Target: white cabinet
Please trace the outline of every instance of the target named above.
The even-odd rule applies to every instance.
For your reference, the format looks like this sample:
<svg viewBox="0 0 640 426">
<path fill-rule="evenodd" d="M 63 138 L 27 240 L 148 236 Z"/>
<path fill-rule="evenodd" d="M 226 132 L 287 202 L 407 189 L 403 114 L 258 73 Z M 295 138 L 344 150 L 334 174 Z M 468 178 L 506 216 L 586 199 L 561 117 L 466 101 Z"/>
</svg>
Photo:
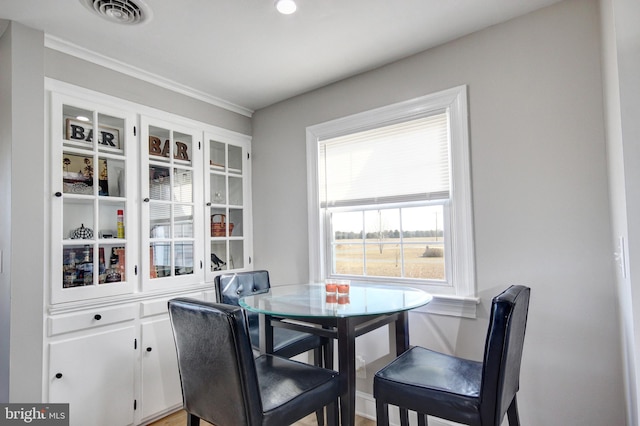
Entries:
<svg viewBox="0 0 640 426">
<path fill-rule="evenodd" d="M 55 341 L 49 344 L 49 362 L 48 366 L 49 396 L 48 401 L 54 403 L 70 403 L 70 426 L 83 426 L 87 425 L 102 426 L 129 425 L 134 423 L 134 375 L 136 358 L 135 341 L 135 326 L 128 325 L 106 331 Z"/>
<path fill-rule="evenodd" d="M 137 194 L 135 172 L 137 156 L 133 141 L 135 114 L 77 98 L 53 93 L 51 97 L 51 135 L 51 215 L 52 261 L 51 304 L 131 293 L 134 289 L 137 249 L 137 227 L 134 200 Z"/>
<path fill-rule="evenodd" d="M 221 271 L 250 268 L 251 244 L 249 137 L 143 106 L 58 82 L 47 81 L 49 160 L 50 181 L 49 266 L 44 318 L 47 325 L 43 357 L 45 402 L 70 403 L 71 425 L 98 425 L 123 426 L 148 423 L 181 406 L 182 398 L 175 346 L 167 309 L 168 299 L 185 296 L 214 300 L 213 279 Z M 219 269 L 210 260 L 214 253 L 222 261 Z"/>
<path fill-rule="evenodd" d="M 168 302 L 172 297 L 166 297 L 142 301 L 140 310 L 142 319 L 141 326 L 141 379 L 140 390 L 141 410 L 140 417 L 142 421 L 147 421 L 168 410 L 180 407 L 182 403 L 182 397 L 176 350 L 170 320 L 168 316 Z M 198 299 L 204 299 L 202 292 L 184 294 L 180 296 Z"/>
<path fill-rule="evenodd" d="M 205 189 L 206 215 L 210 222 L 206 234 L 206 257 L 209 261 L 206 268 L 207 281 L 212 281 L 214 276 L 222 271 L 246 269 L 250 264 L 250 249 L 248 236 L 251 235 L 250 229 L 249 210 L 250 183 L 249 166 L 250 152 L 248 139 L 235 135 L 227 135 L 208 132 L 205 136 Z"/>
<path fill-rule="evenodd" d="M 170 321 L 167 315 L 161 316 L 163 317 L 142 323 L 141 332 L 141 357 L 142 375 L 141 398 L 142 419 L 147 419 L 168 408 L 179 407 L 182 402 L 181 386 L 177 363 L 176 351 Z"/>
<path fill-rule="evenodd" d="M 143 201 L 141 208 L 142 244 L 144 253 L 148 253 L 148 261 L 143 262 L 143 290 L 169 289 L 204 281 L 203 215 L 201 206 L 203 202 L 202 151 L 202 131 L 176 123 L 144 116 L 141 120 L 142 159 L 141 164 L 141 197 Z"/>
</svg>

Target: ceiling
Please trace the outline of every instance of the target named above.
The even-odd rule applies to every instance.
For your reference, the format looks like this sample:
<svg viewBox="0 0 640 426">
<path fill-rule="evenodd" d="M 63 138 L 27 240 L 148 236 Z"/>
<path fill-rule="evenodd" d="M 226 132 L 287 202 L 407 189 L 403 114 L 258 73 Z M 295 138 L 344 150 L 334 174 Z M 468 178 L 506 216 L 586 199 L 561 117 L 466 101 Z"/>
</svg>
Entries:
<svg viewBox="0 0 640 426">
<path fill-rule="evenodd" d="M 65 42 L 138 70 L 243 108 L 250 112 L 302 93 L 383 65 L 559 1 L 555 0 L 297 0 L 298 10 L 294 15 L 280 15 L 271 0 L 134 0 L 151 9 L 151 19 L 138 25 L 126 25 L 110 22 L 93 14 L 78 0 L 0 0 L 0 19 L 12 20 L 45 32 L 48 40 Z"/>
</svg>

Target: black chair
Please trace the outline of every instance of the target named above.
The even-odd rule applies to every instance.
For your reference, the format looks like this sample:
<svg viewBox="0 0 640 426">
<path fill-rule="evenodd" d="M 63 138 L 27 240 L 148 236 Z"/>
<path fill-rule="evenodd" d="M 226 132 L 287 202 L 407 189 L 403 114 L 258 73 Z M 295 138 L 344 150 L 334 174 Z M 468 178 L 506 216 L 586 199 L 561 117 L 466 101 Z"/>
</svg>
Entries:
<svg viewBox="0 0 640 426">
<path fill-rule="evenodd" d="M 336 407 L 340 389 L 339 374 L 334 371 L 271 355 L 264 355 L 254 358 L 245 311 L 239 307 L 216 303 L 209 303 L 187 298 L 177 298 L 169 301 L 169 313 L 176 345 L 184 408 L 188 414 L 188 426 L 198 426 L 201 419 L 217 426 L 279 426 L 288 425 L 326 406 L 330 424 L 334 425 L 337 417 Z"/>
<path fill-rule="evenodd" d="M 313 365 L 333 369 L 333 340 L 319 337 L 319 336 L 287 329 L 275 327 L 273 331 L 273 354 L 281 357 L 290 358 L 309 351 L 313 351 Z M 268 291 L 270 287 L 270 281 L 268 271 L 264 270 L 252 271 L 217 275 L 215 279 L 216 296 L 218 301 L 225 304 L 239 306 L 239 299 L 247 295 L 256 294 Z M 259 314 L 247 310 L 248 325 L 252 344 L 257 352 L 259 346 L 260 339 L 259 322 Z M 323 410 L 319 410 L 316 414 L 318 426 L 324 424 Z"/>
<path fill-rule="evenodd" d="M 414 346 L 374 375 L 374 396 L 376 400 L 377 424 L 385 426 L 389 425 L 388 404 L 400 407 L 401 425 L 408 425 L 407 409 L 418 412 L 419 425 L 426 426 L 429 415 L 472 426 L 499 426 L 506 412 L 510 426 L 519 426 L 516 394 L 519 388 L 519 377 L 530 294 L 530 289 L 523 286 L 512 286 L 493 299 L 489 327 L 486 339 L 483 362 L 472 361 Z"/>
<path fill-rule="evenodd" d="M 313 351 L 314 365 L 333 369 L 333 341 L 310 334 L 282 328 L 275 327 L 273 331 L 274 349 L 273 353 L 279 356 L 290 358 L 308 351 Z M 250 295 L 268 291 L 270 287 L 270 283 L 268 271 L 260 270 L 254 271 L 219 275 L 215 277 L 215 285 L 217 300 L 222 303 L 239 306 L 239 298 Z M 259 325 L 259 314 L 252 312 L 247 312 L 251 340 L 254 347 L 258 349 L 260 340 Z"/>
</svg>

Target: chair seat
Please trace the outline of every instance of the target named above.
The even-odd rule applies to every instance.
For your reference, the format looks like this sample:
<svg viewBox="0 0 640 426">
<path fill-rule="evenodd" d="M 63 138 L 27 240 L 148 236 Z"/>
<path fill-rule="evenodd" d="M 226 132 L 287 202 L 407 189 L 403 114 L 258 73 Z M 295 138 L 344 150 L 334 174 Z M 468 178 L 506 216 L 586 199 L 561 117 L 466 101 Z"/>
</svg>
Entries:
<svg viewBox="0 0 640 426">
<path fill-rule="evenodd" d="M 408 410 L 417 411 L 419 425 L 426 426 L 430 415 L 470 426 L 500 426 L 506 413 L 510 426 L 520 426 L 516 395 L 519 389 L 519 378 L 530 296 L 530 287 L 513 285 L 492 299 L 490 316 L 482 363 L 437 352 L 421 347 L 413 347 L 375 374 L 373 386 L 376 403 L 377 425 L 389 426 L 389 404 L 400 407 L 400 421 L 402 426 L 408 426 Z"/>
<path fill-rule="evenodd" d="M 286 358 L 290 358 L 300 354 L 320 347 L 323 343 L 321 337 L 307 333 L 282 328 L 274 327 L 273 331 L 274 333 L 274 354 Z M 259 333 L 259 327 L 250 327 L 250 335 L 253 347 L 259 347 L 260 336 Z"/>
<path fill-rule="evenodd" d="M 467 424 L 479 423 L 479 399 L 482 371 L 482 363 L 458 358 L 420 347 L 413 347 L 401 355 L 377 373 L 374 379 L 374 396 L 391 404 L 419 412 L 427 412 L 432 415 Z M 428 379 L 428 383 L 421 381 L 422 377 Z"/>
<path fill-rule="evenodd" d="M 338 372 L 272 355 L 255 356 L 251 343 L 246 313 L 242 308 L 227 304 L 206 302 L 187 298 L 178 298 L 169 300 L 169 314 L 176 346 L 178 365 L 182 387 L 183 405 L 188 414 L 188 426 L 198 426 L 201 419 L 218 426 L 250 425 L 255 426 L 282 426 L 291 424 L 312 413 L 323 413 L 326 407 L 329 426 L 336 426 L 338 418 L 337 406 L 342 382 Z M 324 425 L 324 415 L 317 422 Z"/>
<path fill-rule="evenodd" d="M 310 365 L 271 355 L 263 355 L 255 359 L 255 363 L 263 406 L 265 425 L 282 426 L 303 417 L 320 405 L 327 405 L 331 403 L 339 391 L 339 381 L 335 380 L 338 374 L 334 371 L 315 367 Z"/>
</svg>

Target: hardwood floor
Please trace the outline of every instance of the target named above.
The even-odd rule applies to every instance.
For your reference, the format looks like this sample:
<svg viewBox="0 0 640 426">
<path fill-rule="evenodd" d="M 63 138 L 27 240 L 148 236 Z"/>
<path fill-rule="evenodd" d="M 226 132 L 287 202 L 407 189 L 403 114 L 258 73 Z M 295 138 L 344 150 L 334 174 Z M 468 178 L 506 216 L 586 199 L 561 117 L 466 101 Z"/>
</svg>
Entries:
<svg viewBox="0 0 640 426">
<path fill-rule="evenodd" d="M 186 412 L 182 410 L 178 411 L 149 425 L 150 426 L 186 426 L 187 420 Z M 317 424 L 316 419 L 314 414 L 306 417 L 295 423 L 293 426 L 316 426 Z M 375 421 L 356 416 L 355 426 L 375 426 Z M 214 426 L 209 423 L 201 420 L 200 425 L 203 426 Z"/>
</svg>

